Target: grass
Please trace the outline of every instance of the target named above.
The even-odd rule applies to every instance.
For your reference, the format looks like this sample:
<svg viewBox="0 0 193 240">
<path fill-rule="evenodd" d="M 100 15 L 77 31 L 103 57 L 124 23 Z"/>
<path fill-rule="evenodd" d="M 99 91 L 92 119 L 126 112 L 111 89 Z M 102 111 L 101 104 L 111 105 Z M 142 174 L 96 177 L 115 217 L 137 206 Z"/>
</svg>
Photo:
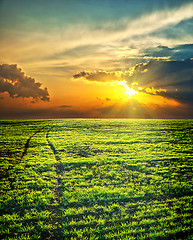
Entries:
<svg viewBox="0 0 193 240">
<path fill-rule="evenodd" d="M 193 191 L 192 185 L 193 171 L 193 120 L 120 120 L 68 119 L 63 120 L 9 121 L 0 121 L 0 145 L 1 171 L 0 179 L 1 183 L 0 212 L 0 235 L 2 239 L 152 239 L 192 239 L 193 218 L 192 213 Z"/>
</svg>

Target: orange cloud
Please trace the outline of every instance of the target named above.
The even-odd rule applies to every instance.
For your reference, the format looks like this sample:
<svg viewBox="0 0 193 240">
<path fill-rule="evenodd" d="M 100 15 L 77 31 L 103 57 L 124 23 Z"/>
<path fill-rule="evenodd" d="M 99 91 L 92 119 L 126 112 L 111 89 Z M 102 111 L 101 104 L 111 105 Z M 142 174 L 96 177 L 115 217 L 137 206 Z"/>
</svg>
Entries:
<svg viewBox="0 0 193 240">
<path fill-rule="evenodd" d="M 17 65 L 2 64 L 1 66 L 0 64 L 0 92 L 2 93 L 6 92 L 10 94 L 8 95 L 13 98 L 19 98 L 17 97 L 28 98 L 33 98 L 33 100 L 37 100 L 48 101 L 50 100 L 49 94 L 47 88 L 41 89 L 42 84 L 40 83 L 35 81 L 35 79 L 27 76 L 26 77 L 24 73 L 19 67 L 18 69 Z"/>
<path fill-rule="evenodd" d="M 89 81 L 108 82 L 121 81 L 123 80 L 121 76 L 116 72 L 112 72 L 100 71 L 92 72 L 84 71 L 74 75 L 73 78 L 75 79 L 82 78 Z"/>
</svg>

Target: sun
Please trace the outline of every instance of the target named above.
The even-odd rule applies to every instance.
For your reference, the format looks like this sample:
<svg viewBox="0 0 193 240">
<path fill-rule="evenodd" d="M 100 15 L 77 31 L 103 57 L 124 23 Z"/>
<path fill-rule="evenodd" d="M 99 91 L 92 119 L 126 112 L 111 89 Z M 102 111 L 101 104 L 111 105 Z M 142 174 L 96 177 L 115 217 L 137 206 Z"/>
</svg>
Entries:
<svg viewBox="0 0 193 240">
<path fill-rule="evenodd" d="M 135 95 L 138 94 L 138 92 L 134 90 L 135 89 L 128 87 L 126 84 L 125 86 L 125 90 L 126 94 L 129 98 L 133 98 L 131 97 Z"/>
<path fill-rule="evenodd" d="M 131 87 L 126 84 L 128 83 L 124 80 L 125 81 L 118 81 L 113 85 L 116 87 L 118 94 L 119 92 L 120 99 L 121 99 L 125 102 L 126 100 L 126 102 L 130 99 L 134 99 L 134 98 L 136 99 L 138 97 L 139 93 L 140 92 L 136 91 L 136 86 L 132 88 L 132 86 L 137 85 L 139 84 L 135 83 L 130 85 L 132 85 Z"/>
<path fill-rule="evenodd" d="M 122 81 L 122 84 L 124 88 L 124 94 L 126 99 L 130 99 L 135 97 L 140 93 L 138 92 L 133 88 L 128 86 L 126 81 Z M 137 83 L 132 83 L 132 86 L 137 85 L 139 84 Z"/>
</svg>

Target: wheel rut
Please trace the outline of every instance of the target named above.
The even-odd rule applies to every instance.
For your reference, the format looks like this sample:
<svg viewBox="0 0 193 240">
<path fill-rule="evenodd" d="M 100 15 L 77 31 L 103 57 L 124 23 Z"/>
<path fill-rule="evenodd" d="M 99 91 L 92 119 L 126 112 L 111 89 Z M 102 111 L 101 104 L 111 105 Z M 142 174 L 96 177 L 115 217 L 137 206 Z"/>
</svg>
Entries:
<svg viewBox="0 0 193 240">
<path fill-rule="evenodd" d="M 25 144 L 24 149 L 24 150 L 21 156 L 21 161 L 22 159 L 27 153 L 27 149 L 29 148 L 29 144 L 32 137 L 33 137 L 38 133 L 42 131 L 42 130 L 48 125 L 44 126 L 38 130 L 28 138 Z"/>
<path fill-rule="evenodd" d="M 49 132 L 55 127 L 53 126 L 49 128 L 46 134 L 46 139 L 48 143 L 48 144 L 53 152 L 54 156 L 56 160 L 55 169 L 57 177 L 57 181 L 55 191 L 55 196 L 57 203 L 58 204 L 53 205 L 52 209 L 53 215 L 52 221 L 54 225 L 58 226 L 57 227 L 53 232 L 53 237 L 52 235 L 51 239 L 63 239 L 62 226 L 62 213 L 63 213 L 61 209 L 62 203 L 62 199 L 64 188 L 62 184 L 62 180 L 61 175 L 64 170 L 64 168 L 60 158 L 57 153 L 57 151 L 55 147 L 52 142 L 51 143 L 49 136 Z"/>
<path fill-rule="evenodd" d="M 47 126 L 48 125 L 44 126 L 39 129 L 33 134 L 28 138 L 24 146 L 24 149 L 21 155 L 17 161 L 17 164 L 21 162 L 23 158 L 27 153 L 27 149 L 28 151 L 30 141 L 32 138 L 33 137 L 38 133 L 42 131 L 43 129 L 47 127 Z M 9 173 L 13 168 L 16 163 L 14 165 L 7 167 L 9 168 L 5 170 L 4 173 L 5 174 L 0 174 L 0 179 L 5 178 L 9 178 L 10 173 L 9 175 Z M 11 189 L 13 189 L 13 179 L 10 179 L 10 180 Z"/>
</svg>

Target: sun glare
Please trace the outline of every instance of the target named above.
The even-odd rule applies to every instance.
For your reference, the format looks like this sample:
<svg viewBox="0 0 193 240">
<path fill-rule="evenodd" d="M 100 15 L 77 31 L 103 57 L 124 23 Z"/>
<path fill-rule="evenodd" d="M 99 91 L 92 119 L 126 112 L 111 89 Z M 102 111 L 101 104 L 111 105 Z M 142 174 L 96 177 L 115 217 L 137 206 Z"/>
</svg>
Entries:
<svg viewBox="0 0 193 240">
<path fill-rule="evenodd" d="M 119 86 L 119 90 L 122 90 L 118 93 L 122 95 L 120 96 L 121 98 L 124 102 L 130 100 L 128 99 L 136 98 L 139 94 L 140 93 L 133 88 L 128 86 L 126 81 L 119 81 L 118 83 L 117 81 L 115 86 Z M 137 85 L 137 83 L 134 84 Z"/>
<path fill-rule="evenodd" d="M 138 92 L 134 90 L 135 89 L 129 87 L 126 85 L 125 87 L 126 95 L 130 98 L 136 94 L 138 93 Z"/>
</svg>

